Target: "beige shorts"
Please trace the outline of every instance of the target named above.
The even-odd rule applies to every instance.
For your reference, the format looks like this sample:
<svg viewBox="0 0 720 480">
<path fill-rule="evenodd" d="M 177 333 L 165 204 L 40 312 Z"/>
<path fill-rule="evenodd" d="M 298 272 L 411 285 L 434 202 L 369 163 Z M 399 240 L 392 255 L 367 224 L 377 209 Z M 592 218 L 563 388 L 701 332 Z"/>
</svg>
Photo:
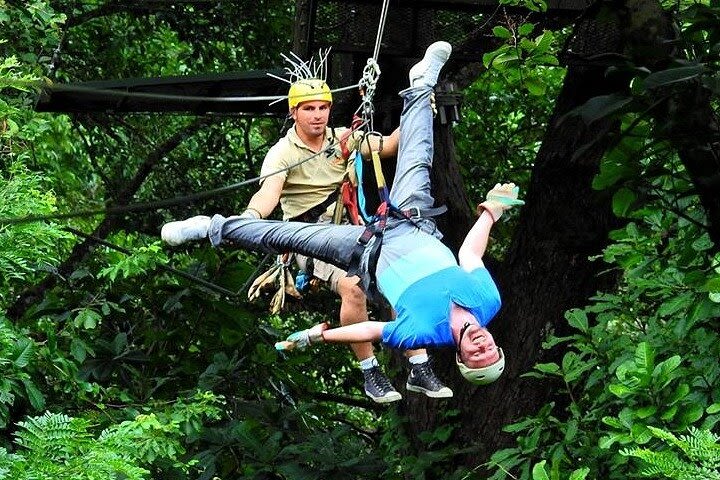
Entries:
<svg viewBox="0 0 720 480">
<path fill-rule="evenodd" d="M 338 281 L 347 276 L 347 272 L 334 265 L 316 259 L 312 259 L 312 276 L 328 283 L 329 288 L 333 291 L 337 293 Z M 297 265 L 303 270 L 307 272 L 308 257 L 296 254 L 295 257 Z"/>
</svg>

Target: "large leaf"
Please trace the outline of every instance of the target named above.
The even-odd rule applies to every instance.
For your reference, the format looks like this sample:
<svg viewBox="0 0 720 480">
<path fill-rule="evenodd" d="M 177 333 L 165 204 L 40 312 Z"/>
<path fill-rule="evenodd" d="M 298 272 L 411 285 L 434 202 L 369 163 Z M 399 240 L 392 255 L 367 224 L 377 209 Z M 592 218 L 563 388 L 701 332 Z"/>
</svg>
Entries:
<svg viewBox="0 0 720 480">
<path fill-rule="evenodd" d="M 33 408 L 37 410 L 41 410 L 45 408 L 45 399 L 43 395 L 37 387 L 33 381 L 24 378 L 23 382 L 28 399 Z"/>
<path fill-rule="evenodd" d="M 645 78 L 643 84 L 646 89 L 651 89 L 676 83 L 688 81 L 696 78 L 705 71 L 704 65 L 693 65 L 674 68 L 652 73 Z"/>
<path fill-rule="evenodd" d="M 627 188 L 622 188 L 613 195 L 612 206 L 613 212 L 616 216 L 621 217 L 627 216 L 630 209 L 636 198 L 636 194 Z"/>
<path fill-rule="evenodd" d="M 587 332 L 589 327 L 588 323 L 588 319 L 587 315 L 585 311 L 580 309 L 573 309 L 565 312 L 565 317 L 570 325 L 575 328 L 583 332 Z"/>
<path fill-rule="evenodd" d="M 621 111 L 622 109 L 633 101 L 633 97 L 624 94 L 616 93 L 608 95 L 597 96 L 590 99 L 584 104 L 574 111 L 579 114 L 585 123 L 589 125 L 596 121 L 610 116 Z"/>
<path fill-rule="evenodd" d="M 652 374 L 655 366 L 655 354 L 653 348 L 646 342 L 641 342 L 636 348 L 634 356 L 635 365 L 642 374 L 643 376 Z"/>
</svg>

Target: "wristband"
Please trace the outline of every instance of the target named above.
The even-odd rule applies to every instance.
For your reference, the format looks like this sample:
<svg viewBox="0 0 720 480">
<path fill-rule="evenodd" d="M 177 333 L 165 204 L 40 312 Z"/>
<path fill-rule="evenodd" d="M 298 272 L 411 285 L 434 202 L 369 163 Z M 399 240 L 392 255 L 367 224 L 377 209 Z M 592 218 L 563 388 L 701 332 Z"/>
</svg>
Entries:
<svg viewBox="0 0 720 480">
<path fill-rule="evenodd" d="M 241 217 L 246 218 L 251 217 L 255 219 L 261 219 L 263 218 L 260 212 L 256 209 L 251 207 L 247 207 L 243 213 L 242 212 Z"/>
<path fill-rule="evenodd" d="M 500 214 L 496 218 L 491 209 L 484 205 L 485 202 L 478 204 L 476 208 L 476 212 L 479 218 L 482 215 L 483 211 L 487 212 L 488 214 L 491 218 L 494 224 L 495 223 L 496 223 L 499 218 L 502 214 L 502 210 L 500 210 Z"/>
</svg>

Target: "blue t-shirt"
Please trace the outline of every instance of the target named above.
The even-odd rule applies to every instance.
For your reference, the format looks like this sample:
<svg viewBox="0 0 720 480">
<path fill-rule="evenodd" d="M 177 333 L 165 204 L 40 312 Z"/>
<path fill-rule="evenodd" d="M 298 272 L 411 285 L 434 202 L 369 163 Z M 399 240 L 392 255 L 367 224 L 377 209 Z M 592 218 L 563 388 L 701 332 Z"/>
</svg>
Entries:
<svg viewBox="0 0 720 480">
<path fill-rule="evenodd" d="M 390 347 L 402 349 L 411 349 L 425 347 L 443 347 L 455 345 L 449 322 L 451 302 L 470 311 L 482 327 L 486 326 L 499 311 L 501 304 L 499 292 L 487 269 L 481 267 L 469 272 L 456 265 L 444 269 L 422 278 L 406 288 L 394 304 L 397 315 L 397 319 L 385 325 L 382 334 L 382 341 Z"/>
</svg>

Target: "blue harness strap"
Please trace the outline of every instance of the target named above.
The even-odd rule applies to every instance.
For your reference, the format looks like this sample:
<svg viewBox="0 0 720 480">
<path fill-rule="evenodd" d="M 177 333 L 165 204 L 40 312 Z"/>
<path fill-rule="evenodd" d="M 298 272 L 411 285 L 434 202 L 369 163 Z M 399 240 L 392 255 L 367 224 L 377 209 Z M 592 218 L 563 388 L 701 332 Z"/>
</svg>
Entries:
<svg viewBox="0 0 720 480">
<path fill-rule="evenodd" d="M 364 161 L 362 155 L 358 149 L 355 156 L 355 170 L 357 178 L 357 191 L 358 211 L 366 224 L 370 223 L 372 217 L 366 213 L 366 198 L 364 193 L 363 180 L 363 163 Z"/>
</svg>

